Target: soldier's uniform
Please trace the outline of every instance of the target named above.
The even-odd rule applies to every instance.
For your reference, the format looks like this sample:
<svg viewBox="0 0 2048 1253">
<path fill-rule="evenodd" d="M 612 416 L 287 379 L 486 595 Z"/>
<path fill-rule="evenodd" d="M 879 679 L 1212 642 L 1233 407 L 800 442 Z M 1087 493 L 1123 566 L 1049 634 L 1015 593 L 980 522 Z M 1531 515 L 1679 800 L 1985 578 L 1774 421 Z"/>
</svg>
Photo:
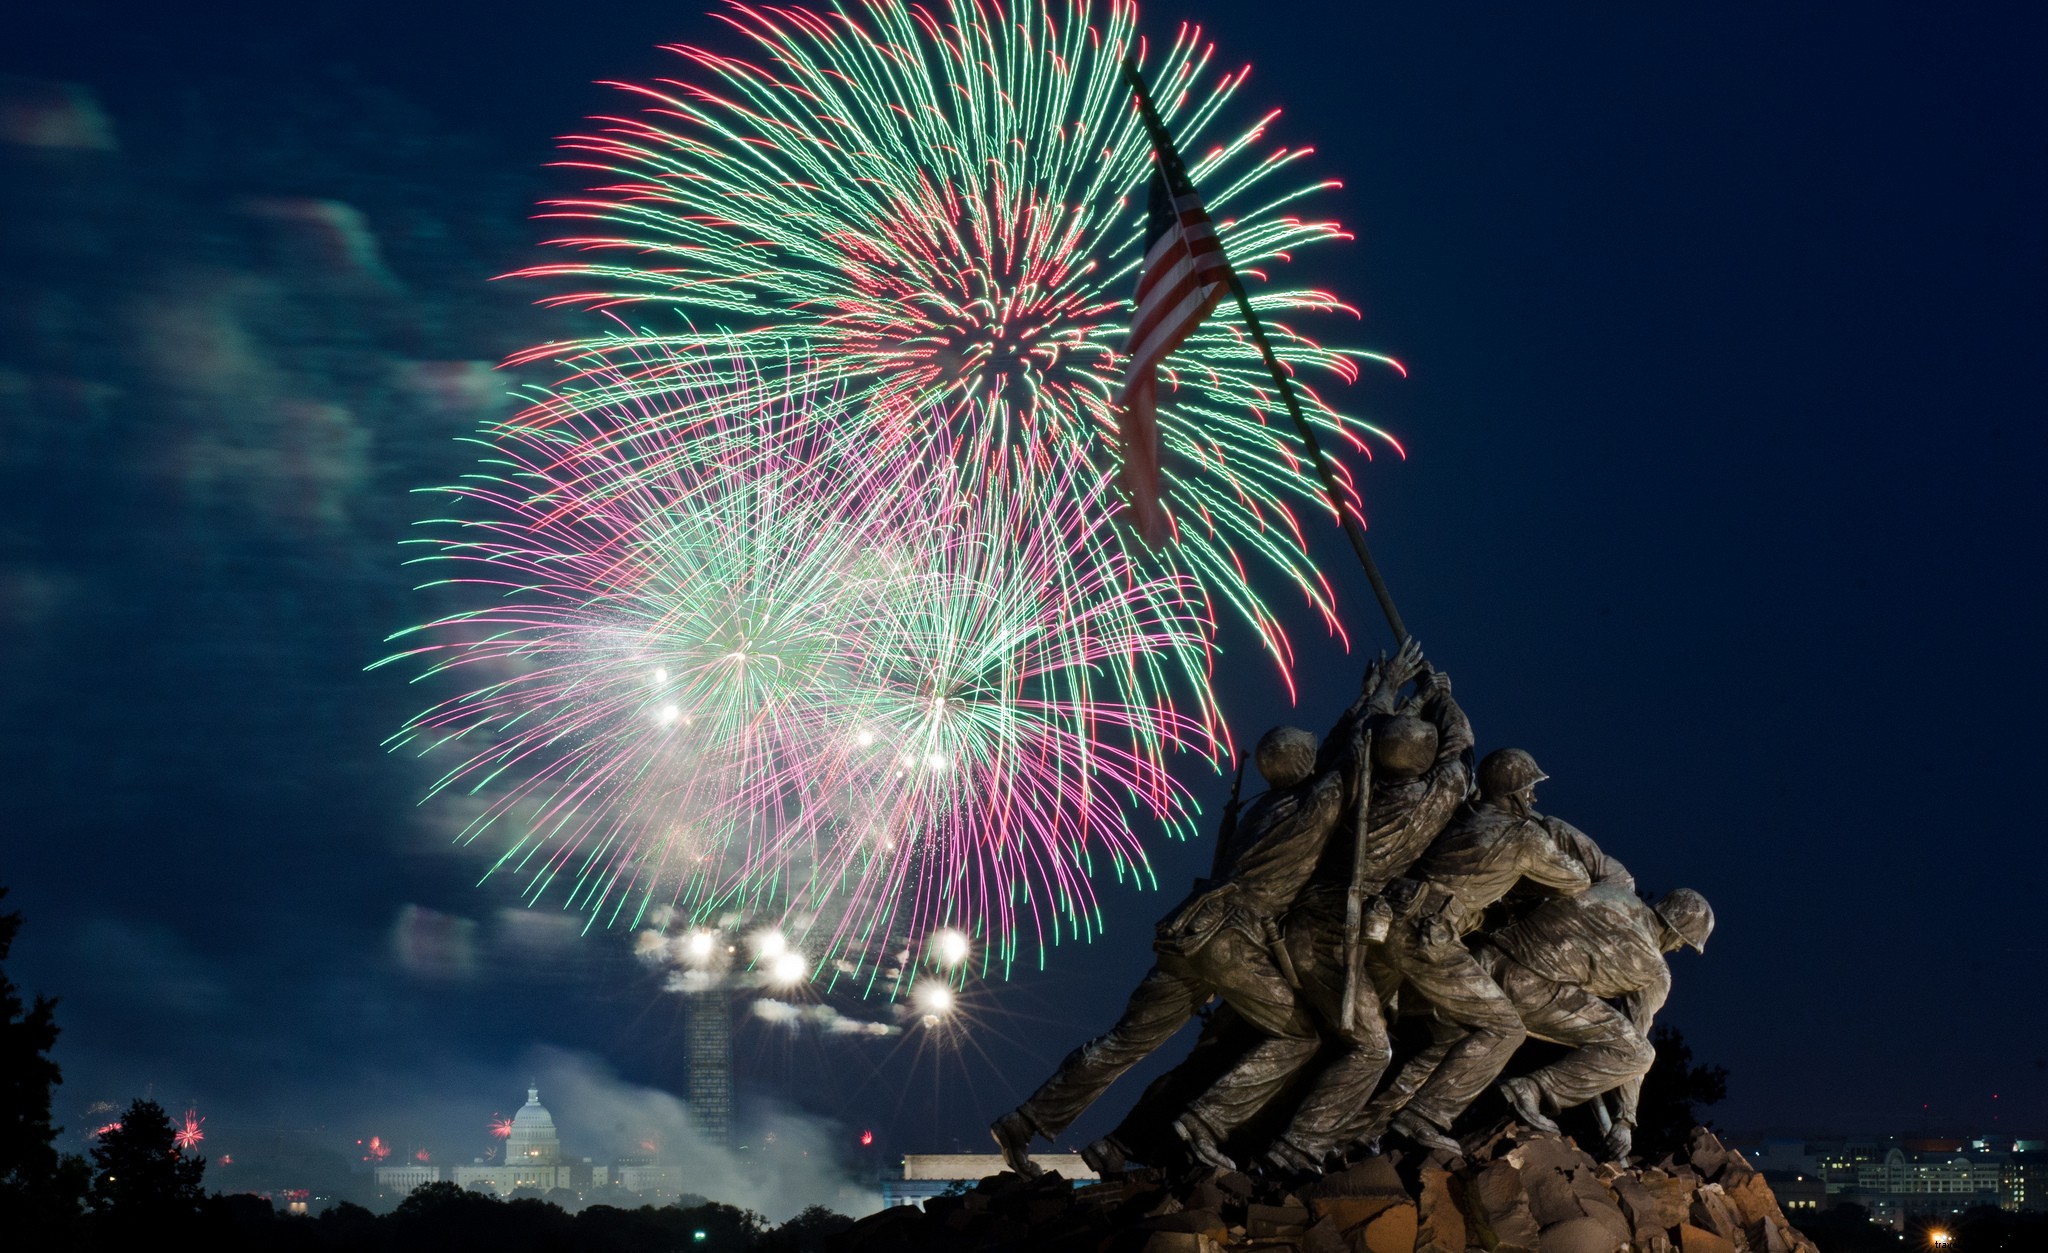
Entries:
<svg viewBox="0 0 2048 1253">
<path fill-rule="evenodd" d="M 1530 1036 L 1575 1047 L 1569 1055 L 1528 1075 L 1553 1109 L 1569 1108 L 1610 1091 L 1616 1092 L 1615 1120 L 1634 1127 L 1641 1082 L 1656 1056 L 1647 1036 L 1655 1016 L 1670 992 L 1670 970 L 1664 954 L 1664 925 L 1629 887 L 1609 881 L 1578 895 L 1544 902 L 1516 922 L 1483 938 L 1475 948 L 1478 961 L 1517 1009 Z M 1605 998 L 1620 998 L 1625 1008 L 1618 1009 Z"/>
<path fill-rule="evenodd" d="M 1445 1129 L 1497 1076 L 1526 1035 L 1520 1013 L 1464 944 L 1464 936 L 1477 929 L 1486 910 L 1524 880 L 1569 895 L 1586 890 L 1594 879 L 1572 843 L 1540 815 L 1522 816 L 1487 803 L 1464 807 L 1414 867 L 1411 878 L 1396 883 L 1388 894 L 1396 901 L 1396 917 L 1383 950 L 1399 979 L 1429 1006 L 1443 1031 L 1434 1068 L 1407 1102 L 1407 1111 Z"/>
<path fill-rule="evenodd" d="M 1344 1144 L 1361 1130 L 1365 1106 L 1392 1056 L 1381 1002 L 1392 981 L 1377 944 L 1362 946 L 1363 969 L 1353 987 L 1352 1025 L 1348 1032 L 1340 1029 L 1346 985 L 1345 950 L 1346 896 L 1354 870 L 1357 834 L 1354 810 L 1349 812 L 1331 838 L 1309 884 L 1285 922 L 1285 939 L 1301 982 L 1302 995 L 1345 1048 L 1322 1069 L 1281 1138 L 1297 1152 L 1313 1160 Z M 1408 871 L 1449 822 L 1470 789 L 1474 738 L 1470 724 L 1445 685 L 1428 689 L 1419 716 L 1436 727 L 1439 747 L 1432 765 L 1420 775 L 1401 780 L 1375 775 L 1366 814 L 1368 827 L 1360 877 L 1363 894 L 1370 902 Z"/>
<path fill-rule="evenodd" d="M 1204 885 L 1159 923 L 1155 945 L 1158 960 L 1134 992 L 1124 1013 L 1110 1030 L 1075 1049 L 1018 1111 L 1042 1136 L 1057 1137 L 1130 1066 L 1164 1043 L 1214 995 L 1263 1036 L 1236 1065 L 1187 1109 L 1221 1137 L 1253 1115 L 1318 1051 L 1320 1039 L 1314 1022 L 1272 954 L 1278 919 L 1314 871 L 1344 805 L 1349 759 L 1298 784 L 1266 793 L 1247 807 L 1226 857 L 1227 877 L 1221 885 Z"/>
</svg>

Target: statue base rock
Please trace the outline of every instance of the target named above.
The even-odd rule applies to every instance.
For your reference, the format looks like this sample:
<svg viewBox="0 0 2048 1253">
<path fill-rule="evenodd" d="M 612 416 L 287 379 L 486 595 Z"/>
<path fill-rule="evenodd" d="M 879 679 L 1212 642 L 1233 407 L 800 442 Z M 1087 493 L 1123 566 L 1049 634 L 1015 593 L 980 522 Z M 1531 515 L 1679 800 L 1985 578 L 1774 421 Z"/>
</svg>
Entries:
<svg viewBox="0 0 2048 1253">
<path fill-rule="evenodd" d="M 1213 1168 L 1182 1174 L 1140 1168 L 1077 1188 L 1054 1173 L 1032 1181 L 1007 1172 L 987 1177 L 964 1195 L 933 1198 L 921 1210 L 898 1206 L 862 1220 L 832 1246 L 842 1253 L 976 1253 L 983 1250 L 1044 1250 L 1077 1253 L 1211 1253 L 1253 1249 L 1274 1253 L 1811 1253 L 1816 1246 L 1789 1223 L 1762 1175 L 1704 1128 L 1694 1130 L 1686 1152 L 1650 1166 L 1599 1163 L 1567 1137 L 1534 1132 L 1511 1122 L 1458 1156 L 1388 1153 L 1332 1173 L 1286 1184 Z"/>
</svg>

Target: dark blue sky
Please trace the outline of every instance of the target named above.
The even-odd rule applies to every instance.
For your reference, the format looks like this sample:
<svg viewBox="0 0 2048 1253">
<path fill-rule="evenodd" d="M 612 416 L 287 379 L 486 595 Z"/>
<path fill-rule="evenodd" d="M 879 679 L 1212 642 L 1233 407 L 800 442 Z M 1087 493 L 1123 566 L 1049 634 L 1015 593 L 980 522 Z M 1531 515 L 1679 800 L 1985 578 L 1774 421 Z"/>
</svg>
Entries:
<svg viewBox="0 0 2048 1253">
<path fill-rule="evenodd" d="M 1245 107 L 1284 106 L 1279 132 L 1347 183 L 1336 212 L 1358 235 L 1326 280 L 1365 308 L 1362 341 L 1400 357 L 1411 377 L 1368 376 L 1353 399 L 1411 450 L 1364 473 L 1377 550 L 1410 625 L 1457 682 L 1485 748 L 1520 743 L 1554 775 L 1541 800 L 1629 863 L 1646 886 L 1702 889 L 1721 916 L 1707 955 L 1681 955 L 1668 1019 L 1733 1076 L 1723 1123 L 1750 1128 L 2048 1128 L 2048 942 L 2041 939 L 2042 525 L 2046 22 L 2025 6 L 1788 11 L 1788 6 L 1149 6 L 1151 30 L 1186 13 L 1255 69 Z M 0 73 L 83 84 L 104 106 L 120 151 L 58 165 L 13 151 L 1 257 L 26 295 L 6 302 L 4 591 L 11 692 L 0 700 L 10 784 L 0 875 L 30 919 L 9 970 L 63 1000 L 64 1112 L 149 1085 L 244 1118 L 375 1119 L 424 1085 L 490 1106 L 513 1102 L 538 1045 L 604 1057 L 631 1081 L 681 1090 L 681 1016 L 610 934 L 577 938 L 500 912 L 515 903 L 412 810 L 423 778 L 376 746 L 416 702 L 391 674 L 360 674 L 390 628 L 419 617 L 393 546 L 418 507 L 405 491 L 459 472 L 468 456 L 449 440 L 491 404 L 472 389 L 403 427 L 389 377 L 352 374 L 337 345 L 431 359 L 493 359 L 551 331 L 494 275 L 529 260 L 551 138 L 610 100 L 592 81 L 662 71 L 658 42 L 721 38 L 696 5 L 610 4 L 541 19 L 478 4 L 129 11 L 90 2 L 40 14 L 0 48 Z M 1111 1016 L 1147 962 L 1149 922 L 1171 899 L 1109 891 L 1110 937 L 981 995 L 983 1026 L 962 1052 L 745 1033 L 740 1071 L 751 1087 L 912 1150 L 964 1140 Z M 297 262 L 247 225 L 249 196 L 348 201 L 380 239 L 393 288 L 293 285 Z M 473 922 L 474 965 L 458 977 L 398 961 L 391 937 L 408 905 Z M 1295 713 L 1244 647 L 1221 687 L 1238 726 L 1327 721 L 1338 701 L 1316 693 Z M 230 288 L 243 318 L 317 328 L 210 364 L 180 332 L 219 312 Z M 1361 661 L 1321 646 L 1306 612 L 1294 616 L 1313 673 L 1348 692 Z M 1382 639 L 1335 535 L 1322 548 L 1362 641 Z M 224 416 L 264 389 L 293 398 L 273 427 Z M 1178 887 L 1209 851 L 1160 849 L 1161 880 Z M 218 465 L 261 465 L 269 495 L 226 486 Z M 274 466 L 278 438 L 312 460 Z M 394 290 L 431 312 L 392 316 Z"/>
</svg>

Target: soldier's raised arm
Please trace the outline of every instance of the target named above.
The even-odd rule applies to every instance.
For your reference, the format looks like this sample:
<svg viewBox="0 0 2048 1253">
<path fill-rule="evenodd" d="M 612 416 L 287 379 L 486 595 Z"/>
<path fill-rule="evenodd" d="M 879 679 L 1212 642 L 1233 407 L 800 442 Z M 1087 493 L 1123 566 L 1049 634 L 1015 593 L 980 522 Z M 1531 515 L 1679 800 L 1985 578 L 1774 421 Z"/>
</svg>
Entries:
<svg viewBox="0 0 2048 1253">
<path fill-rule="evenodd" d="M 1391 660 L 1383 656 L 1369 665 L 1362 680 L 1360 695 L 1339 719 L 1323 742 L 1315 765 L 1318 772 L 1336 769 L 1355 741 L 1358 728 L 1374 716 L 1384 716 L 1395 712 L 1399 704 L 1399 690 L 1411 679 L 1423 671 L 1427 664 L 1416 641 L 1410 637 Z"/>
<path fill-rule="evenodd" d="M 1432 668 L 1424 671 L 1418 683 L 1417 695 L 1422 699 L 1418 716 L 1436 726 L 1439 735 L 1437 761 L 1439 766 L 1461 758 L 1468 758 L 1477 743 L 1468 717 L 1452 696 L 1451 682 L 1447 674 Z"/>
</svg>

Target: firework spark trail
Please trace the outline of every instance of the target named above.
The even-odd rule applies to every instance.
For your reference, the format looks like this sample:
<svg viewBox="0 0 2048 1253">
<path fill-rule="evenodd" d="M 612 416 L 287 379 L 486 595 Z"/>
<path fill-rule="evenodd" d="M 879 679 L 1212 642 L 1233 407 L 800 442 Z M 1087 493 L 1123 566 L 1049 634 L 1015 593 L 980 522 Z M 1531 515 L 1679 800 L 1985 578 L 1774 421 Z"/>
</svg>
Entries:
<svg viewBox="0 0 2048 1253">
<path fill-rule="evenodd" d="M 581 255 L 524 273 L 583 284 L 552 303 L 608 310 L 620 330 L 534 350 L 526 359 L 578 360 L 630 404 L 642 381 L 615 366 L 651 345 L 696 345 L 734 334 L 774 352 L 797 343 L 860 381 L 869 403 L 846 410 L 868 448 L 926 439 L 929 423 L 950 424 L 964 450 L 997 441 L 1011 454 L 968 464 L 969 472 L 1038 475 L 1080 459 L 1092 472 L 1065 479 L 1075 494 L 1095 493 L 1111 471 L 1117 418 L 1111 406 L 1139 252 L 1152 150 L 1116 68 L 1126 51 L 1138 56 L 1283 362 L 1295 374 L 1311 420 L 1361 455 L 1377 429 L 1335 410 L 1313 379 L 1351 380 L 1374 354 L 1316 343 L 1303 328 L 1319 314 L 1356 313 L 1331 292 L 1272 280 L 1303 249 L 1349 237 L 1336 223 L 1297 216 L 1296 203 L 1336 184 L 1298 181 L 1293 169 L 1312 152 L 1266 139 L 1275 111 L 1244 126 L 1225 123 L 1250 71 L 1220 71 L 1200 29 L 1183 25 L 1163 46 L 1139 39 L 1134 5 L 957 0 L 930 6 L 878 0 L 826 10 L 734 4 L 721 20 L 753 49 L 748 57 L 677 45 L 686 74 L 651 85 L 618 84 L 641 108 L 570 139 L 571 161 L 596 182 L 589 196 L 554 203 L 551 214 L 584 228 L 557 241 Z M 1168 364 L 1159 428 L 1173 465 L 1178 544 L 1146 560 L 1192 576 L 1204 595 L 1250 622 L 1285 669 L 1292 650 L 1250 571 L 1261 564 L 1290 580 L 1338 631 L 1331 591 L 1307 556 L 1298 511 L 1329 509 L 1278 411 L 1271 380 L 1233 320 L 1215 317 L 1196 331 Z"/>
<path fill-rule="evenodd" d="M 426 544 L 461 571 L 441 582 L 489 592 L 494 603 L 416 628 L 431 639 L 394 657 L 425 660 L 428 673 L 483 673 L 481 684 L 418 715 L 395 742 L 467 753 L 440 783 L 493 794 L 469 837 L 503 826 L 511 835 L 494 869 L 521 873 L 533 900 L 564 881 L 570 902 L 607 922 L 637 922 L 649 907 L 673 903 L 695 918 L 736 907 L 798 920 L 814 963 L 848 957 L 872 979 L 884 951 L 948 925 L 982 935 L 1005 967 L 1026 943 L 1091 934 L 1098 924 L 1090 880 L 1098 854 L 1120 875 L 1149 877 L 1130 802 L 1184 835 L 1190 804 L 1163 764 L 1170 749 L 1215 753 L 1219 724 L 1207 699 L 1205 613 L 1182 578 L 1139 570 L 1115 538 L 1102 483 L 1076 462 L 1035 475 L 956 472 L 1004 456 L 992 441 L 961 448 L 941 422 L 925 442 L 866 448 L 846 411 L 874 400 L 807 371 L 761 373 L 744 357 L 641 353 L 630 399 L 584 372 L 494 434 L 488 471 L 447 490 L 464 512 Z"/>
<path fill-rule="evenodd" d="M 205 1138 L 202 1128 L 205 1119 L 197 1114 L 195 1109 L 187 1109 L 184 1113 L 182 1121 L 174 1136 L 174 1142 L 177 1148 L 188 1151 L 195 1149 Z"/>
</svg>

